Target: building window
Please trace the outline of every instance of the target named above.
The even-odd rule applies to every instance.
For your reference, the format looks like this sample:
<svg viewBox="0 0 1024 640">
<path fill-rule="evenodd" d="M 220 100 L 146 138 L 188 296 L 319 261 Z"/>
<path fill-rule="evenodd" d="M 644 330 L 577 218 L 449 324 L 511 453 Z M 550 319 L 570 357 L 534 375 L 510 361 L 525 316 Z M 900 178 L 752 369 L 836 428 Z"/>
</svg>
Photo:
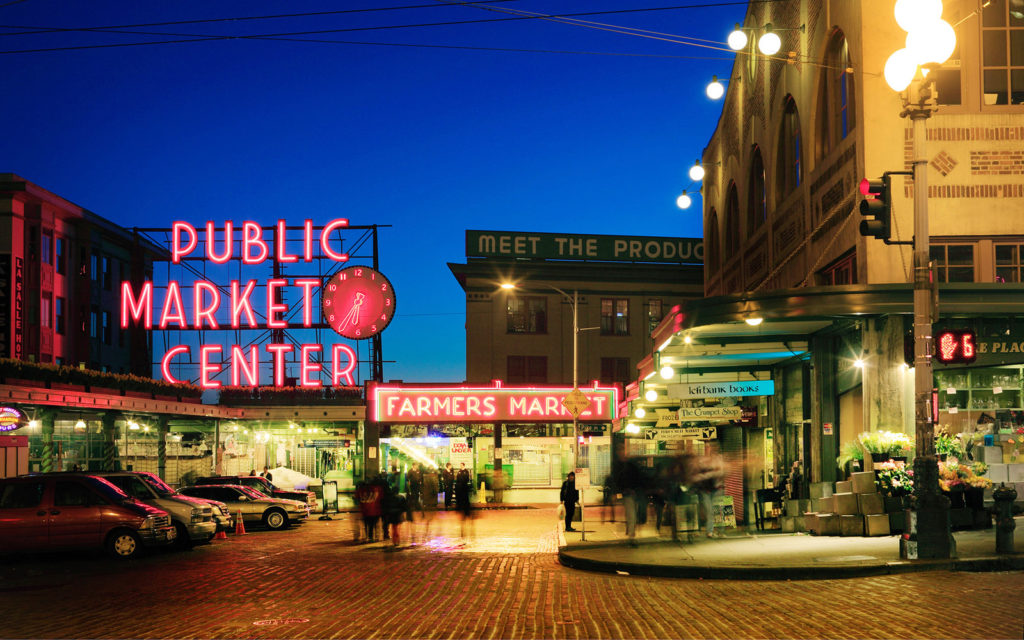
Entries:
<svg viewBox="0 0 1024 640">
<path fill-rule="evenodd" d="M 748 234 L 752 233 L 766 221 L 766 206 L 765 173 L 763 161 L 759 147 L 755 145 L 753 149 L 748 186 L 747 211 L 748 225 Z"/>
<path fill-rule="evenodd" d="M 780 129 L 776 167 L 776 204 L 781 203 L 800 186 L 802 178 L 801 132 L 799 121 L 799 116 L 795 101 L 791 96 L 787 96 Z"/>
<path fill-rule="evenodd" d="M 830 265 L 820 271 L 818 277 L 818 284 L 827 286 L 832 285 L 848 285 L 857 283 L 856 259 L 856 255 L 853 251 L 837 260 Z"/>
<path fill-rule="evenodd" d="M 628 384 L 632 378 L 629 366 L 629 358 L 601 358 L 600 362 L 601 366 L 600 380 L 605 383 L 615 383 Z"/>
<path fill-rule="evenodd" d="M 102 332 L 103 340 L 104 344 L 111 345 L 111 333 L 110 314 L 106 311 L 102 311 Z"/>
<path fill-rule="evenodd" d="M 51 300 L 49 295 L 44 295 L 40 301 L 40 323 L 43 328 L 50 328 L 52 325 L 52 317 Z"/>
<path fill-rule="evenodd" d="M 507 383 L 547 383 L 547 360 L 546 356 L 507 356 Z"/>
<path fill-rule="evenodd" d="M 546 310 L 547 300 L 543 297 L 510 297 L 507 302 L 507 332 L 514 334 L 542 334 L 547 332 L 546 317 Z"/>
<path fill-rule="evenodd" d="M 663 307 L 663 301 L 660 299 L 652 299 L 647 302 L 649 327 L 651 331 L 658 325 L 664 316 Z"/>
<path fill-rule="evenodd" d="M 740 235 L 738 194 L 735 182 L 730 182 L 726 203 L 726 210 L 724 234 L 725 234 L 725 260 L 727 263 L 731 260 L 739 253 L 740 247 Z"/>
<path fill-rule="evenodd" d="M 712 207 L 709 211 L 707 228 L 705 232 L 705 239 L 706 265 L 708 274 L 714 273 L 718 271 L 720 267 L 720 247 L 719 222 L 716 210 Z"/>
<path fill-rule="evenodd" d="M 930 246 L 930 258 L 933 264 L 933 270 L 937 281 L 950 283 L 961 282 L 974 282 L 974 245 L 934 245 Z"/>
<path fill-rule="evenodd" d="M 1024 269 L 1024 244 L 1013 244 L 995 244 L 996 282 L 1003 282 L 1017 283 L 1024 282 L 1022 279 L 1022 272 Z"/>
<path fill-rule="evenodd" d="M 846 138 L 855 126 L 854 89 L 854 76 L 847 70 L 852 68 L 847 41 L 842 31 L 837 31 L 832 37 L 827 49 L 821 73 L 818 97 L 816 151 L 816 157 L 819 161 L 829 154 L 840 142 Z"/>
<path fill-rule="evenodd" d="M 101 273 L 100 268 L 100 255 L 94 251 L 91 256 L 91 279 L 95 282 L 99 282 Z"/>
<path fill-rule="evenodd" d="M 98 338 L 99 325 L 98 320 L 98 310 L 92 309 L 90 316 L 90 325 L 89 327 L 90 337 L 94 339 Z"/>
<path fill-rule="evenodd" d="M 601 335 L 629 335 L 629 303 L 628 299 L 601 299 Z"/>
<path fill-rule="evenodd" d="M 101 257 L 102 278 L 102 282 L 104 290 L 111 290 L 112 280 L 112 275 L 111 271 L 110 258 L 106 256 Z"/>
<path fill-rule="evenodd" d="M 56 253 L 56 270 L 58 274 L 65 275 L 67 267 L 67 239 L 58 236 L 55 243 Z"/>
<path fill-rule="evenodd" d="M 992 0 L 981 12 L 982 74 L 984 104 L 993 105 L 1024 104 L 1024 7 L 1020 6 L 1019 0 Z"/>
<path fill-rule="evenodd" d="M 53 264 L 53 236 L 52 231 L 47 231 L 42 232 L 41 251 L 41 259 L 44 264 Z"/>
<path fill-rule="evenodd" d="M 56 325 L 55 329 L 57 334 L 64 335 L 66 331 L 66 320 L 65 316 L 66 302 L 64 297 L 57 297 L 55 301 L 55 315 Z"/>
</svg>

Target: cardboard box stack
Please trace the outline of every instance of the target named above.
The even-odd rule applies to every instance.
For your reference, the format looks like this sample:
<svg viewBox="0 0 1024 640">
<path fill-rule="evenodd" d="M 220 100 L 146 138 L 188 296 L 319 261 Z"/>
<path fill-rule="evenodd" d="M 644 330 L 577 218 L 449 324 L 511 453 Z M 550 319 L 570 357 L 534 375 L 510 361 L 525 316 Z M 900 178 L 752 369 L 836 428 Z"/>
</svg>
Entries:
<svg viewBox="0 0 1024 640">
<path fill-rule="evenodd" d="M 817 509 L 813 512 L 805 514 L 805 522 L 808 530 L 817 535 L 861 536 L 890 535 L 889 518 L 885 511 L 882 496 L 877 492 L 874 471 L 853 473 L 848 481 L 836 482 L 835 492 L 827 499 L 823 496 L 815 501 L 812 497 L 812 502 Z"/>
</svg>

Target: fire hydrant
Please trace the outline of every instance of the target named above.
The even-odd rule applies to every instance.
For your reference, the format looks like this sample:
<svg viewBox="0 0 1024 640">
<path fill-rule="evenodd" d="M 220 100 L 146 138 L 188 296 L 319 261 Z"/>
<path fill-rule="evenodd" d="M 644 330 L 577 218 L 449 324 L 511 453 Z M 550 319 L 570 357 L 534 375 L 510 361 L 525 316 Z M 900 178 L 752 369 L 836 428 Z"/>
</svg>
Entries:
<svg viewBox="0 0 1024 640">
<path fill-rule="evenodd" d="M 1000 554 L 1007 554 L 1014 553 L 1014 537 L 1015 523 L 1013 515 L 1013 504 L 1018 495 L 1016 489 L 1001 482 L 1000 487 L 993 491 L 993 495 L 996 524 L 996 552 Z"/>
</svg>

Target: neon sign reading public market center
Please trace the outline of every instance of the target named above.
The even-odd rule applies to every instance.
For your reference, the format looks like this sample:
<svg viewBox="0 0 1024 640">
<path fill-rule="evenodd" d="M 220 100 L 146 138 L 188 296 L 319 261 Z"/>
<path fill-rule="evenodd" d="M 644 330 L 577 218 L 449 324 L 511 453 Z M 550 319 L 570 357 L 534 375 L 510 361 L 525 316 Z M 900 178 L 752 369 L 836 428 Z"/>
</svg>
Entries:
<svg viewBox="0 0 1024 640">
<path fill-rule="evenodd" d="M 265 291 L 262 301 L 254 296 L 258 280 L 231 280 L 227 287 L 200 278 L 191 283 L 191 296 L 177 280 L 169 280 L 162 305 L 155 307 L 153 281 L 144 281 L 137 290 L 128 280 L 122 283 L 120 305 L 120 326 L 140 325 L 147 329 L 213 330 L 221 328 L 218 315 L 233 329 L 270 329 L 309 328 L 314 326 L 313 293 L 320 290 L 322 321 L 344 337 L 363 340 L 381 332 L 394 316 L 394 291 L 386 277 L 369 267 L 350 266 L 333 275 L 325 284 L 320 278 L 268 278 L 262 283 Z M 216 265 L 239 259 L 243 265 L 259 265 L 270 259 L 279 263 L 308 263 L 323 257 L 337 263 L 347 263 L 349 255 L 331 245 L 330 233 L 349 227 L 348 219 L 333 219 L 317 232 L 311 219 L 303 222 L 301 253 L 289 253 L 286 220 L 278 220 L 272 238 L 265 238 L 261 224 L 246 220 L 238 229 L 228 220 L 218 232 L 212 221 L 200 230 L 186 222 L 175 222 L 171 228 L 170 253 L 173 265 L 197 252 L 201 232 L 205 232 L 203 257 Z M 214 379 L 227 361 L 233 386 L 259 386 L 259 346 L 206 344 L 198 347 L 199 385 L 205 388 L 220 388 L 221 382 Z M 355 385 L 352 373 L 358 361 L 352 348 L 342 343 L 330 346 L 331 384 Z M 298 385 L 312 388 L 322 384 L 316 376 L 322 366 L 313 356 L 323 352 L 323 344 L 300 344 Z M 271 358 L 274 386 L 284 386 L 286 356 L 295 352 L 295 345 L 270 343 L 262 345 Z M 182 344 L 167 349 L 161 361 L 161 372 L 166 382 L 180 382 L 169 371 L 175 358 L 191 355 L 192 347 Z M 288 319 L 289 305 L 279 301 L 285 289 L 297 293 L 301 324 L 292 324 Z M 257 323 L 257 310 L 265 319 L 265 325 Z"/>
</svg>

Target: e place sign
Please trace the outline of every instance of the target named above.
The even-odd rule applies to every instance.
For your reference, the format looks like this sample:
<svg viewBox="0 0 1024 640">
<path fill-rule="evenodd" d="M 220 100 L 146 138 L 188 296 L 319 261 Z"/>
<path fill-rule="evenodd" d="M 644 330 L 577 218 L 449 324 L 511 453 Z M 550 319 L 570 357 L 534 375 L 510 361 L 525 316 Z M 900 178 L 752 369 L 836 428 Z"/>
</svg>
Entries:
<svg viewBox="0 0 1024 640">
<path fill-rule="evenodd" d="M 774 395 L 774 380 L 757 380 L 756 381 L 671 384 L 667 385 L 667 394 L 669 398 L 680 399 L 691 399 L 715 397 L 764 396 Z"/>
<path fill-rule="evenodd" d="M 574 391 L 572 387 L 504 386 L 499 383 L 489 387 L 456 385 L 444 386 L 381 385 L 370 383 L 367 397 L 370 420 L 380 423 L 480 423 L 525 422 L 551 423 L 572 422 L 574 415 L 563 401 Z M 609 422 L 613 420 L 620 400 L 620 389 L 616 386 L 595 386 L 578 390 L 589 404 L 579 412 L 579 421 Z"/>
</svg>

